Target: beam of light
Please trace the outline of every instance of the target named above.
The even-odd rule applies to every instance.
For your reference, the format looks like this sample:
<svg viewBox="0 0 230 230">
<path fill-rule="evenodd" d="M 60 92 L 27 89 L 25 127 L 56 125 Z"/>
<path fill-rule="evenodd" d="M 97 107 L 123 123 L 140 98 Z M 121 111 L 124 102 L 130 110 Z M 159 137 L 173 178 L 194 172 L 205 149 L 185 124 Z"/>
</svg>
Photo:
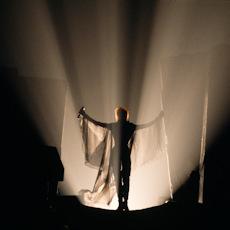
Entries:
<svg viewBox="0 0 230 230">
<path fill-rule="evenodd" d="M 200 148 L 204 85 L 203 81 L 205 74 L 210 74 L 210 105 L 208 113 L 207 145 L 211 143 L 223 123 L 227 119 L 229 112 L 228 82 L 227 77 L 230 71 L 228 65 L 230 58 L 229 38 L 230 32 L 230 7 L 228 3 L 203 3 L 191 2 L 167 3 L 161 2 L 154 5 L 148 5 L 147 1 L 138 1 L 134 4 L 121 1 L 59 1 L 40 2 L 29 1 L 25 3 L 5 3 L 6 12 L 4 17 L 5 27 L 4 36 L 8 56 L 1 59 L 4 65 L 14 66 L 18 68 L 20 75 L 36 77 L 46 79 L 58 79 L 69 83 L 66 102 L 65 128 L 61 131 L 63 119 L 57 119 L 57 110 L 51 106 L 56 103 L 61 107 L 57 100 L 65 101 L 65 93 L 60 93 L 54 89 L 47 94 L 48 89 L 43 84 L 42 99 L 30 88 L 26 96 L 32 96 L 34 103 L 28 103 L 28 110 L 33 111 L 34 120 L 41 132 L 47 144 L 58 146 L 65 169 L 65 181 L 60 183 L 61 194 L 76 195 L 82 189 L 92 189 L 97 172 L 84 165 L 84 157 L 81 147 L 81 135 L 76 117 L 78 110 L 83 104 L 86 108 L 86 112 L 100 122 L 115 122 L 114 109 L 118 106 L 126 106 L 130 112 L 130 121 L 138 124 L 147 122 L 155 118 L 159 110 L 158 102 L 159 89 L 157 83 L 161 68 L 164 87 L 163 98 L 166 129 L 169 142 L 168 148 L 172 180 L 175 191 L 185 181 L 192 170 L 198 165 Z M 161 204 L 169 197 L 169 186 L 167 182 L 166 161 L 162 160 L 150 163 L 142 168 L 132 172 L 131 177 L 129 204 L 130 210 L 145 208 Z M 113 209 L 117 207 L 116 197 L 110 207 L 102 207 Z M 45 133 L 44 120 L 50 130 Z M 58 128 L 58 132 L 53 131 L 56 124 Z M 207 56 L 210 68 L 206 69 L 207 63 Z M 51 102 L 46 99 L 52 98 Z"/>
<path fill-rule="evenodd" d="M 113 114 L 111 114 L 114 108 L 110 108 L 118 96 L 119 105 L 126 105 L 127 101 L 120 96 L 125 93 L 131 99 L 128 103 L 131 116 L 131 121 L 143 123 L 152 119 L 157 113 L 158 109 L 155 107 L 157 103 L 152 99 L 157 89 L 154 88 L 155 82 L 159 74 L 159 66 L 155 62 L 160 63 L 162 70 L 163 80 L 165 84 L 164 96 L 166 127 L 169 139 L 169 147 L 170 161 L 172 168 L 172 177 L 175 189 L 179 187 L 191 172 L 198 164 L 201 133 L 202 110 L 203 100 L 203 80 L 205 75 L 206 49 L 204 51 L 202 46 L 198 47 L 194 52 L 193 46 L 196 44 L 191 44 L 183 49 L 175 43 L 177 39 L 172 37 L 174 33 L 183 40 L 180 33 L 190 19 L 187 14 L 188 7 L 179 6 L 179 8 L 173 7 L 173 11 L 169 14 L 172 20 L 161 20 L 170 8 L 161 5 L 155 19 L 156 23 L 154 25 L 150 46 L 144 66 L 142 74 L 143 83 L 141 89 L 138 78 L 139 76 L 135 71 L 136 77 L 128 77 L 129 81 L 128 88 L 123 86 L 127 81 L 122 77 L 122 70 L 120 76 L 112 75 L 105 69 L 110 69 L 112 64 L 107 61 L 112 59 L 105 54 L 117 54 L 116 48 L 122 48 L 117 46 L 112 49 L 113 46 L 104 42 L 99 53 L 104 57 L 104 61 L 100 62 L 104 71 L 98 82 L 98 76 L 94 76 L 93 84 L 101 81 L 105 84 L 100 89 L 103 95 L 108 95 L 109 100 L 105 100 L 102 108 L 101 105 L 92 106 L 92 95 L 87 101 L 86 107 L 89 113 L 97 120 L 110 122 L 113 121 Z M 168 180 L 166 170 L 165 160 L 161 162 L 154 162 L 136 172 L 132 172 L 129 202 L 130 209 L 139 209 L 158 205 L 164 202 L 169 196 Z M 83 86 L 87 91 L 83 93 L 86 97 L 93 94 L 88 93 L 92 88 L 87 80 L 82 80 Z M 135 102 L 136 95 L 141 95 L 141 100 L 136 108 Z M 112 88 L 118 88 L 111 96 L 111 87 L 107 84 L 113 82 Z M 174 53 L 178 55 L 183 51 L 189 55 L 174 56 Z M 193 29 L 187 36 L 198 29 L 193 23 Z M 103 53 L 109 46 L 112 51 Z M 103 29 L 106 24 L 102 15 Z M 139 111 L 138 116 L 131 111 Z M 176 27 L 167 24 L 173 22 Z M 87 74 L 83 69 L 81 75 Z M 149 175 L 153 179 L 149 182 Z M 93 178 L 91 184 L 91 189 L 93 185 Z M 162 35 L 163 40 L 158 38 Z M 88 77 L 93 74 L 87 73 Z M 181 20 L 186 17 L 188 20 Z M 138 57 L 136 62 L 138 66 Z M 141 194 L 145 194 L 144 198 Z M 117 35 L 117 32 L 112 32 Z"/>
</svg>

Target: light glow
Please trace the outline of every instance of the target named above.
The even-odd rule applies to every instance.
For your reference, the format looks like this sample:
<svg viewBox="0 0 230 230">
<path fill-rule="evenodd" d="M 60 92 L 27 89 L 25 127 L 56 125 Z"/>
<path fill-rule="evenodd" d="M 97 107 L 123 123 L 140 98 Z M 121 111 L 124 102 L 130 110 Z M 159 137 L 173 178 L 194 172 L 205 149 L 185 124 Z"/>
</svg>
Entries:
<svg viewBox="0 0 230 230">
<path fill-rule="evenodd" d="M 103 122 L 114 122 L 114 108 L 123 105 L 130 111 L 130 121 L 137 124 L 146 123 L 154 119 L 160 110 L 158 80 L 162 77 L 164 87 L 163 92 L 164 114 L 168 143 L 170 170 L 174 191 L 187 179 L 189 174 L 199 163 L 204 93 L 204 81 L 207 73 L 210 77 L 210 104 L 208 114 L 207 147 L 211 142 L 229 115 L 229 87 L 230 33 L 230 3 L 222 1 L 203 2 L 197 1 L 160 2 L 150 1 L 140 1 L 137 5 L 131 1 L 86 1 L 26 1 L 26 3 L 5 1 L 1 20 L 5 25 L 1 45 L 1 60 L 3 65 L 17 67 L 20 76 L 31 78 L 20 85 L 15 84 L 15 88 L 31 115 L 47 145 L 55 145 L 58 149 L 65 168 L 64 180 L 59 186 L 63 195 L 77 195 L 81 189 L 92 189 L 98 172 L 84 165 L 84 157 L 81 146 L 82 141 L 77 118 L 78 111 L 82 106 L 86 106 L 86 112 L 96 120 Z M 165 158 L 152 162 L 131 173 L 129 205 L 130 210 L 146 208 L 162 204 L 170 197 Z M 115 197 L 111 206 L 102 208 L 116 209 L 117 201 Z M 37 80 L 32 77 L 40 78 L 40 85 L 36 85 Z M 47 80 L 47 84 L 43 84 L 41 79 Z M 26 86 L 30 89 L 25 91 Z M 66 111 L 64 116 L 64 106 Z"/>
</svg>

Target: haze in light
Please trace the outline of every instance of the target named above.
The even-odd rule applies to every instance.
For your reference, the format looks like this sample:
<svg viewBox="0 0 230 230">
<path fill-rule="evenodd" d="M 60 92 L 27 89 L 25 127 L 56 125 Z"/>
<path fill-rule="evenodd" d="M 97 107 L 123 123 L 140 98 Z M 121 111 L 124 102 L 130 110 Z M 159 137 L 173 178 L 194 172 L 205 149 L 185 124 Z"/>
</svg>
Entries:
<svg viewBox="0 0 230 230">
<path fill-rule="evenodd" d="M 55 137 L 49 138 L 42 132 L 47 144 L 58 146 L 65 169 L 65 181 L 59 184 L 62 194 L 77 195 L 80 189 L 92 189 L 96 177 L 97 171 L 84 166 L 84 157 L 81 147 L 82 141 L 76 114 L 83 104 L 86 108 L 86 112 L 98 121 L 107 122 L 115 122 L 114 109 L 118 106 L 126 106 L 130 112 L 130 121 L 138 124 L 147 122 L 155 118 L 159 108 L 155 99 L 157 83 L 162 76 L 164 86 L 163 97 L 166 128 L 169 143 L 168 147 L 171 173 L 174 191 L 182 184 L 194 168 L 198 166 L 200 149 L 202 122 L 204 83 L 207 74 L 210 78 L 210 100 L 208 119 L 208 145 L 212 141 L 229 114 L 228 82 L 227 77 L 230 71 L 228 65 L 230 58 L 229 38 L 230 8 L 229 3 L 220 1 L 209 3 L 192 1 L 163 3 L 150 3 L 150 1 L 99 1 L 85 1 L 60 1 L 56 2 L 32 1 L 9 3 L 4 3 L 3 21 L 6 26 L 0 29 L 11 28 L 4 32 L 1 59 L 3 64 L 18 68 L 20 75 L 27 77 L 36 77 L 46 79 L 63 80 L 68 83 L 67 95 L 54 90 L 52 94 L 66 96 L 65 115 L 63 119 L 54 119 L 55 113 L 46 113 L 44 108 L 53 106 L 53 101 L 45 100 L 42 104 L 37 97 L 34 104 L 30 103 L 27 109 L 34 112 L 34 108 L 41 111 L 42 115 L 48 124 L 56 123 L 59 128 L 57 133 L 49 132 Z M 169 191 L 167 173 L 164 159 L 151 163 L 131 173 L 131 179 L 129 205 L 131 210 L 145 208 L 161 204 L 169 197 Z M 31 113 L 38 127 L 43 125 L 35 113 Z M 111 208 L 116 208 L 117 204 L 115 200 Z M 49 94 L 44 93 L 45 97 L 49 98 Z M 24 95 L 25 99 L 31 95 Z"/>
</svg>

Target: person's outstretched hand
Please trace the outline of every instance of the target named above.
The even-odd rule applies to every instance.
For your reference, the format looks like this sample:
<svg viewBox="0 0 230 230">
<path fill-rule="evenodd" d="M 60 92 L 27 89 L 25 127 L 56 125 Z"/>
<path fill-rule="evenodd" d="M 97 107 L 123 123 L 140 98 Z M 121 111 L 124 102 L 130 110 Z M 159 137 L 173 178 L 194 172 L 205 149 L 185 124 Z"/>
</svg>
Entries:
<svg viewBox="0 0 230 230">
<path fill-rule="evenodd" d="M 78 119 L 80 116 L 80 115 L 84 116 L 85 114 L 85 107 L 83 106 L 79 111 Z"/>
</svg>

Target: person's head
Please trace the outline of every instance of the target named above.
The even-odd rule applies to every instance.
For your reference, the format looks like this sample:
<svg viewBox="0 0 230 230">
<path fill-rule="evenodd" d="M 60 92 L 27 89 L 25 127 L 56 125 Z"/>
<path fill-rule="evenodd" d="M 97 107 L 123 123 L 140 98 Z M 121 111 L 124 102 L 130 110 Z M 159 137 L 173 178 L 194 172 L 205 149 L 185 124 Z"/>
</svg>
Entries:
<svg viewBox="0 0 230 230">
<path fill-rule="evenodd" d="M 115 115 L 116 121 L 123 120 L 128 121 L 129 119 L 129 111 L 124 107 L 117 107 L 115 110 Z"/>
</svg>

